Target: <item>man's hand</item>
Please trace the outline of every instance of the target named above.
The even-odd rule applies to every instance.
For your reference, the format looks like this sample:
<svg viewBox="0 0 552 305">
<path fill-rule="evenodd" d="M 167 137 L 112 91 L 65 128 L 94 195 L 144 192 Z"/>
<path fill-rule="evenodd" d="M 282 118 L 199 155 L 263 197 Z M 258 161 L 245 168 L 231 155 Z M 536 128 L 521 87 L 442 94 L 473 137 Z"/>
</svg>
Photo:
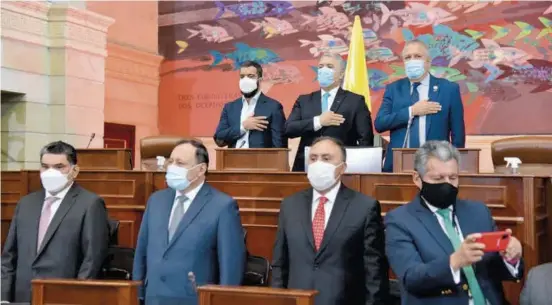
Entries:
<svg viewBox="0 0 552 305">
<path fill-rule="evenodd" d="M 422 100 L 417 102 L 412 106 L 412 115 L 415 116 L 423 116 L 425 115 L 438 113 L 441 109 L 441 105 L 439 103 L 426 100 Z"/>
<path fill-rule="evenodd" d="M 323 113 L 320 117 L 320 125 L 323 126 L 340 126 L 345 120 L 341 114 L 337 114 L 332 111 L 328 111 Z"/>
<path fill-rule="evenodd" d="M 522 247 L 520 241 L 516 238 L 512 236 L 511 235 L 510 240 L 510 241 L 505 251 L 501 251 L 500 254 L 506 261 L 512 262 L 516 262 L 521 258 L 522 254 Z M 512 233 L 511 229 L 507 229 L 506 231 L 510 236 Z"/>
<path fill-rule="evenodd" d="M 268 124 L 268 121 L 266 120 L 267 116 L 259 116 L 255 117 L 252 115 L 246 119 L 243 123 L 243 127 L 247 130 L 255 130 L 262 131 L 266 129 Z"/>
<path fill-rule="evenodd" d="M 455 270 L 468 266 L 480 261 L 484 255 L 484 251 L 485 245 L 482 243 L 477 243 L 476 240 L 481 237 L 481 233 L 476 233 L 467 236 L 464 241 L 461 245 L 450 257 L 450 263 L 451 267 Z"/>
</svg>

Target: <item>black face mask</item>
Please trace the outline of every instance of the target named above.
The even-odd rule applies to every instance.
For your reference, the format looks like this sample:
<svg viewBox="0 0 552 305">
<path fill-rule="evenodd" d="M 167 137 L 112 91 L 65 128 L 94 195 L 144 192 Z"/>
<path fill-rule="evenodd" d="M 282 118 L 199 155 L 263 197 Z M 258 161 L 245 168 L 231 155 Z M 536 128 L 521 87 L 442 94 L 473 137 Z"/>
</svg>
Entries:
<svg viewBox="0 0 552 305">
<path fill-rule="evenodd" d="M 242 94 L 244 97 L 248 99 L 253 97 L 257 94 L 260 89 L 260 85 L 258 81 L 257 83 L 257 89 L 253 90 L 252 92 L 246 93 L 242 92 Z"/>
<path fill-rule="evenodd" d="M 428 203 L 440 209 L 444 209 L 456 203 L 458 192 L 458 188 L 454 186 L 449 183 L 429 183 L 422 180 L 422 188 L 420 193 L 423 198 L 428 201 Z"/>
</svg>

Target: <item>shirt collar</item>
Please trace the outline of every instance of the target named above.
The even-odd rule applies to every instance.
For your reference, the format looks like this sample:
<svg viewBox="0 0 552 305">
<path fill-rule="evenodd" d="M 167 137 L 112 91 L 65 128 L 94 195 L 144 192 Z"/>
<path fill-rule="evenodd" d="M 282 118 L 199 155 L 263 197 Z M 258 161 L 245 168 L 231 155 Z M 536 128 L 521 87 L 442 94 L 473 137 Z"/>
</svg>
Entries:
<svg viewBox="0 0 552 305">
<path fill-rule="evenodd" d="M 329 202 L 335 202 L 337 195 L 341 185 L 341 182 L 338 182 L 335 186 L 328 191 L 324 196 L 325 197 L 327 198 Z M 320 194 L 317 190 L 313 189 L 313 199 L 314 201 L 318 201 L 319 198 L 323 196 L 324 195 Z"/>
<path fill-rule="evenodd" d="M 251 98 L 250 103 L 251 104 L 255 104 L 260 96 L 261 92 L 262 94 L 261 90 L 257 90 L 259 91 Z M 244 96 L 242 96 L 242 103 L 245 104 L 249 104 Z"/>
<path fill-rule="evenodd" d="M 57 198 L 62 199 L 65 197 L 69 190 L 72 186 L 74 182 L 71 182 L 71 183 L 59 192 L 58 193 L 54 195 L 47 191 L 46 192 L 46 198 L 52 197 L 56 197 Z"/>
<path fill-rule="evenodd" d="M 188 191 L 185 195 L 188 199 L 189 201 L 193 201 L 193 200 L 197 195 L 201 189 L 205 182 L 202 182 L 201 184 L 194 188 Z M 183 192 L 180 191 L 176 192 L 175 198 L 183 194 L 181 193 Z"/>
<path fill-rule="evenodd" d="M 420 82 L 420 84 L 425 86 L 429 86 L 431 74 L 429 72 Z M 411 82 L 411 85 L 413 85 L 413 82 Z"/>
<path fill-rule="evenodd" d="M 334 97 L 339 89 L 339 86 L 338 86 L 334 88 L 329 91 L 324 91 L 326 90 L 322 89 L 321 90 L 322 97 L 325 93 L 329 93 L 331 97 Z"/>
</svg>

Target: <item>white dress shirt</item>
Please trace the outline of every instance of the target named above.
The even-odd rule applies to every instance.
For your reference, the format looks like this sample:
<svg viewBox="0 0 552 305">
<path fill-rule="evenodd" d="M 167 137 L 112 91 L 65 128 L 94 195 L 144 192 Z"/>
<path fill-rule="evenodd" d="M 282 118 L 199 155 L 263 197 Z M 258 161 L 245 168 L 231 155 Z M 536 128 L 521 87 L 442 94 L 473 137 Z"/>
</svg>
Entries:
<svg viewBox="0 0 552 305">
<path fill-rule="evenodd" d="M 47 191 L 46 191 L 45 195 L 45 199 L 51 197 L 55 197 L 59 198 L 57 200 L 53 202 L 50 209 L 51 209 L 50 219 L 48 220 L 48 224 L 50 224 L 52 220 L 60 206 L 62 201 L 63 201 L 69 190 L 72 187 L 73 183 L 72 181 L 71 183 L 55 195 L 53 195 Z M 44 213 L 45 204 L 42 208 L 42 213 Z"/>
<path fill-rule="evenodd" d="M 448 236 L 443 217 L 436 212 L 440 209 L 431 205 L 426 201 L 427 206 L 436 217 L 441 227 L 446 235 Z M 517 276 L 519 269 L 519 262 L 514 266 L 513 266 L 505 260 L 503 259 L 505 265 L 511 274 L 515 277 Z M 459 284 L 461 279 L 461 269 L 455 271 L 451 266 L 450 268 L 452 273 L 455 284 Z M 455 228 L 458 234 L 460 241 L 462 242 L 464 241 L 464 237 L 460 228 L 458 220 L 456 216 L 454 216 L 454 220 Z M 451 205 L 448 209 L 449 209 L 451 214 L 452 219 L 453 208 Z M 473 301 L 470 297 L 469 305 L 473 305 Z"/>
<path fill-rule="evenodd" d="M 326 90 L 321 89 L 321 102 L 322 104 L 323 97 L 326 93 L 330 94 L 328 98 L 328 108 L 321 113 L 323 113 L 330 110 L 336 96 L 339 87 L 337 87 L 329 91 L 324 91 Z M 315 132 L 321 129 L 322 127 L 321 123 L 320 122 L 320 116 L 315 116 L 313 119 L 313 127 Z"/>
<path fill-rule="evenodd" d="M 183 193 L 181 191 L 177 191 L 174 198 L 172 207 L 169 219 L 168 228 L 170 228 L 171 223 L 175 209 L 178 203 L 178 202 L 177 198 L 182 195 L 186 196 L 187 198 L 183 203 L 184 207 L 183 211 L 185 215 L 187 210 L 197 195 L 202 186 L 203 186 L 204 182 L 202 182 L 202 183 L 193 189 L 192 189 L 185 194 L 181 194 Z"/>
<path fill-rule="evenodd" d="M 259 92 L 254 96 L 248 102 L 245 97 L 242 97 L 242 108 L 240 120 L 240 130 L 241 138 L 237 141 L 236 148 L 249 148 L 249 131 L 244 128 L 243 124 L 246 119 L 253 115 L 256 105 L 258 99 L 261 93 L 260 89 Z"/>
<path fill-rule="evenodd" d="M 324 227 L 326 228 L 336 199 L 337 194 L 341 185 L 341 182 L 339 182 L 324 195 L 321 194 L 317 191 L 313 189 L 313 198 L 311 212 L 311 220 L 313 220 L 315 216 L 316 209 L 317 209 L 320 202 L 320 197 L 326 197 L 327 199 L 324 207 L 325 209 L 325 223 Z"/>
<path fill-rule="evenodd" d="M 429 98 L 430 74 L 428 73 L 424 79 L 420 83 L 417 89 L 419 96 L 419 100 L 428 100 Z M 420 147 L 425 143 L 426 139 L 426 116 L 419 116 L 419 143 Z M 412 105 L 409 109 L 409 115 L 410 119 L 413 119 L 412 110 Z M 413 83 L 411 82 L 410 90 L 410 94 L 412 95 Z M 407 147 L 409 147 L 411 143 L 407 143 Z"/>
</svg>

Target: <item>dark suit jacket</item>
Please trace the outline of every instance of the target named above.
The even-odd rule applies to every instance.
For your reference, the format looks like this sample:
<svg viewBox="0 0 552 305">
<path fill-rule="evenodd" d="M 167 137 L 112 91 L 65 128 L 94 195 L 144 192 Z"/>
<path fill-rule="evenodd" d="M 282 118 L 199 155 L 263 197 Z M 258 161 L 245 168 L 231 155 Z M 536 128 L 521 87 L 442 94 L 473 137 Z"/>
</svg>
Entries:
<svg viewBox="0 0 552 305">
<path fill-rule="evenodd" d="M 308 189 L 285 198 L 281 205 L 278 228 L 273 256 L 272 286 L 293 289 L 314 289 L 319 291 L 315 301 L 315 305 L 345 305 L 386 304 L 388 292 L 388 269 L 384 249 L 384 233 L 379 201 L 352 190 L 342 185 L 338 193 L 325 230 L 321 246 L 317 253 L 314 249 L 314 239 L 312 229 L 312 208 L 313 189 Z"/>
<path fill-rule="evenodd" d="M 255 106 L 254 112 L 254 116 L 266 116 L 269 123 L 267 127 L 264 131 L 253 130 L 249 132 L 249 148 L 288 148 L 287 138 L 284 137 L 284 132 L 285 116 L 282 105 L 277 101 L 261 93 Z M 240 132 L 241 122 L 241 113 L 243 105 L 242 97 L 226 104 L 223 109 L 214 137 L 215 141 L 221 144 L 230 148 L 235 148 L 241 136 Z"/>
<path fill-rule="evenodd" d="M 31 280 L 35 278 L 67 278 L 90 279 L 98 276 L 107 253 L 109 238 L 108 217 L 103 199 L 74 183 L 64 198 L 49 225 L 41 247 L 37 252 L 37 243 L 38 229 L 42 208 L 45 198 L 45 190 L 34 192 L 22 198 L 17 205 L 3 249 L 1 267 L 1 299 L 14 302 L 29 302 L 31 298 Z"/>
<path fill-rule="evenodd" d="M 385 218 L 386 242 L 386 252 L 391 267 L 402 285 L 402 303 L 410 305 L 468 305 L 467 281 L 463 275 L 460 284 L 455 284 L 450 267 L 450 256 L 454 251 L 452 244 L 443 230 L 434 214 L 422 202 L 418 195 L 412 202 L 397 208 L 387 213 Z M 474 268 L 478 282 L 487 300 L 493 305 L 499 305 L 506 304 L 502 287 L 502 280 L 519 280 L 511 275 L 499 253 L 486 253 L 481 261 L 475 264 Z M 458 219 L 459 226 L 464 236 L 480 232 L 492 232 L 497 230 L 495 223 L 487 206 L 482 203 L 457 199 L 455 214 Z M 523 275 L 523 259 L 519 267 L 519 276 Z"/>
<path fill-rule="evenodd" d="M 304 165 L 305 161 L 304 150 L 306 146 L 310 146 L 315 139 L 322 136 L 329 136 L 339 139 L 347 146 L 364 146 L 369 147 L 373 146 L 374 136 L 372 128 L 372 124 L 371 115 L 368 109 L 363 96 L 339 88 L 335 98 L 331 106 L 331 111 L 343 115 L 345 122 L 339 126 L 334 126 L 322 127 L 319 131 L 314 131 L 313 120 L 315 116 L 321 115 L 321 91 L 318 90 L 309 94 L 299 96 L 285 125 L 285 135 L 290 138 L 302 137 L 300 142 L 293 166 L 293 171 L 305 171 Z"/>
<path fill-rule="evenodd" d="M 464 114 L 460 91 L 458 84 L 441 78 L 430 76 L 430 81 L 428 94 L 429 100 L 440 103 L 442 107 L 441 111 L 435 114 L 426 116 L 426 141 L 433 140 L 443 140 L 450 141 L 456 148 L 463 148 L 465 145 L 465 137 Z M 386 86 L 382 104 L 375 119 L 374 123 L 376 131 L 380 133 L 390 131 L 390 142 L 387 148 L 383 170 L 385 172 L 393 172 L 393 167 L 392 148 L 402 148 L 406 134 L 409 118 L 409 107 L 412 106 L 411 101 L 411 85 L 408 78 L 403 78 L 392 83 Z"/>
<path fill-rule="evenodd" d="M 541 265 L 532 268 L 529 272 L 525 284 L 520 297 L 520 305 L 543 305 L 552 303 L 552 263 L 549 263 Z"/>
<path fill-rule="evenodd" d="M 148 201 L 139 232 L 133 270 L 133 279 L 143 281 L 144 285 L 140 291 L 140 297 L 145 298 L 146 304 L 177 305 L 197 304 L 197 294 L 188 276 L 193 271 L 197 285 L 214 284 L 237 286 L 241 284 L 245 268 L 245 247 L 242 227 L 237 204 L 233 198 L 213 188 L 205 182 L 192 202 L 181 220 L 171 241 L 168 241 L 168 227 L 170 215 L 175 198 L 175 191 L 171 189 L 163 189 L 152 194 Z"/>
</svg>

